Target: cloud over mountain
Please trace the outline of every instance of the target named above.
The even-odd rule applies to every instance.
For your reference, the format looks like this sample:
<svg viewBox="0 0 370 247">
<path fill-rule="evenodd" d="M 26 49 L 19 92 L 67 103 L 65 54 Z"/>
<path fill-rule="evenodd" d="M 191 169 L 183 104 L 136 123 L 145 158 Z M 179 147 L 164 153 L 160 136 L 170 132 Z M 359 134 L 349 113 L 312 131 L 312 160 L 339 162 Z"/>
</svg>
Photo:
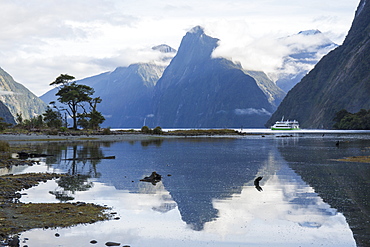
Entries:
<svg viewBox="0 0 370 247">
<path fill-rule="evenodd" d="M 322 56 L 326 54 L 332 49 L 337 46 L 324 35 L 324 34 L 317 30 L 307 30 L 294 35 L 278 38 L 273 35 L 266 35 L 256 39 L 240 33 L 234 34 L 235 36 L 224 39 L 220 39 L 219 45 L 212 54 L 213 57 L 222 57 L 230 59 L 234 61 L 240 62 L 244 69 L 251 70 L 263 71 L 269 75 L 271 79 L 275 81 L 279 79 L 280 74 L 296 74 L 303 70 L 307 72 L 320 60 Z M 304 57 L 300 60 L 291 56 L 302 52 L 309 53 L 309 57 Z"/>
</svg>

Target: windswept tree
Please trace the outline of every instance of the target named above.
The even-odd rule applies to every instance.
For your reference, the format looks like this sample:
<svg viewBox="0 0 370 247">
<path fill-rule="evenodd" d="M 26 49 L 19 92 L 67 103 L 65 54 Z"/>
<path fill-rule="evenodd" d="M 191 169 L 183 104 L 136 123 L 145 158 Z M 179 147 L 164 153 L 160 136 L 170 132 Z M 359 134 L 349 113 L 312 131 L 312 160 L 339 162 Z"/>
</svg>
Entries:
<svg viewBox="0 0 370 247">
<path fill-rule="evenodd" d="M 84 105 L 92 100 L 91 96 L 94 94 L 94 89 L 86 85 L 78 84 L 73 81 L 76 78 L 67 74 L 62 74 L 54 80 L 50 85 L 60 86 L 59 90 L 55 95 L 60 97 L 58 97 L 58 101 L 68 106 L 66 110 L 67 114 L 72 118 L 73 122 L 73 129 L 77 129 L 78 115 L 78 110 L 83 109 Z"/>
</svg>

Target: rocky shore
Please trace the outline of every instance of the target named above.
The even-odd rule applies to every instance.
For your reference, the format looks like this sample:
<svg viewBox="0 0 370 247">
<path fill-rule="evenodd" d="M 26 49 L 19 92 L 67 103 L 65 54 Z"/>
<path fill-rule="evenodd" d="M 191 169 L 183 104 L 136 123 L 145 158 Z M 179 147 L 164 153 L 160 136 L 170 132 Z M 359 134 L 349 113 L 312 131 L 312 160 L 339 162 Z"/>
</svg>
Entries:
<svg viewBox="0 0 370 247">
<path fill-rule="evenodd" d="M 208 136 L 231 136 L 246 135 L 246 133 L 242 133 L 232 129 L 192 129 L 190 130 L 175 130 L 171 131 L 161 132 L 161 134 L 151 134 L 145 133 L 138 131 L 111 131 L 110 134 L 90 133 L 82 132 L 60 133 L 56 135 L 50 135 L 43 133 L 34 132 L 17 134 L 19 133 L 12 133 L 12 132 L 0 134 L 0 140 L 7 141 L 46 141 L 50 142 L 55 141 L 76 141 L 80 140 L 101 141 L 129 141 L 142 140 L 162 138 L 178 138 L 185 137 Z"/>
<path fill-rule="evenodd" d="M 71 177 L 73 175 L 52 173 L 31 173 L 27 174 L 20 174 L 16 175 L 10 174 L 0 176 L 0 245 L 11 246 L 17 246 L 17 234 L 35 228 L 55 228 L 70 227 L 79 224 L 87 224 L 114 218 L 110 212 L 108 207 L 94 204 L 81 202 L 69 203 L 24 203 L 20 202 L 20 198 L 25 194 L 22 191 L 52 179 L 56 180 L 65 177 Z M 17 142 L 24 143 L 28 141 L 43 141 L 44 135 L 18 135 L 9 134 L 0 136 L 0 168 L 5 167 L 9 168 L 13 166 L 24 165 L 33 166 L 35 161 L 10 158 L 12 153 L 17 152 L 18 146 Z M 66 141 L 63 137 L 57 141 Z"/>
<path fill-rule="evenodd" d="M 22 190 L 27 189 L 52 179 L 57 179 L 63 176 L 70 176 L 65 174 L 45 173 L 33 173 L 31 174 L 10 175 L 0 176 L 0 237 L 5 238 L 11 235 L 35 228 L 47 228 L 68 227 L 84 223 L 93 223 L 99 221 L 110 219 L 112 215 L 108 212 L 108 207 L 81 202 L 71 203 L 24 203 L 18 202 L 22 195 Z"/>
</svg>

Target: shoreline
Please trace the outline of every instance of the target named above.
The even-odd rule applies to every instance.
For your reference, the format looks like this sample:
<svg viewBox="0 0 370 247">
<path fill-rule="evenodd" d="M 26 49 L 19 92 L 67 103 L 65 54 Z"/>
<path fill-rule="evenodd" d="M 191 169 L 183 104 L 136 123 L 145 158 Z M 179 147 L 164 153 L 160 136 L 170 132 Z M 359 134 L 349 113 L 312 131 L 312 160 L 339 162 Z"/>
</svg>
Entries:
<svg viewBox="0 0 370 247">
<path fill-rule="evenodd" d="M 124 134 L 102 135 L 68 135 L 63 136 L 57 135 L 35 134 L 0 134 L 0 140 L 9 142 L 20 141 L 32 141 L 45 142 L 76 141 L 128 141 L 145 140 L 152 139 L 161 138 L 164 136 L 158 136 L 142 134 Z"/>
<path fill-rule="evenodd" d="M 142 141 L 155 139 L 182 138 L 198 137 L 202 138 L 213 137 L 233 137 L 233 138 L 246 136 L 267 135 L 275 136 L 280 135 L 297 135 L 304 134 L 302 135 L 311 134 L 329 135 L 364 134 L 370 136 L 370 130 L 327 130 L 307 129 L 284 131 L 273 131 L 269 129 L 246 129 L 238 131 L 234 129 L 220 130 L 215 129 L 204 130 L 201 129 L 197 130 L 183 130 L 165 131 L 161 134 L 149 134 L 137 132 L 116 132 L 114 131 L 110 134 L 95 134 L 77 133 L 62 135 L 50 135 L 43 133 L 4 133 L 0 134 L 0 141 L 13 142 L 63 142 L 86 141 L 109 141 L 113 142 L 120 141 Z"/>
</svg>

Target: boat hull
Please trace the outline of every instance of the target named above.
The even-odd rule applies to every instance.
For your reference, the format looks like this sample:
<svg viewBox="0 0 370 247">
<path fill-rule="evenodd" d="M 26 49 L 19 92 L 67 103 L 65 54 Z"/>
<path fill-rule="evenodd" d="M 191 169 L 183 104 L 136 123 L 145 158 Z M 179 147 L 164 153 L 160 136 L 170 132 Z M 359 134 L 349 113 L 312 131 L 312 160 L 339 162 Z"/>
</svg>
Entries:
<svg viewBox="0 0 370 247">
<path fill-rule="evenodd" d="M 271 130 L 300 130 L 300 128 L 292 128 L 286 127 L 288 128 L 280 127 L 271 127 Z"/>
</svg>

